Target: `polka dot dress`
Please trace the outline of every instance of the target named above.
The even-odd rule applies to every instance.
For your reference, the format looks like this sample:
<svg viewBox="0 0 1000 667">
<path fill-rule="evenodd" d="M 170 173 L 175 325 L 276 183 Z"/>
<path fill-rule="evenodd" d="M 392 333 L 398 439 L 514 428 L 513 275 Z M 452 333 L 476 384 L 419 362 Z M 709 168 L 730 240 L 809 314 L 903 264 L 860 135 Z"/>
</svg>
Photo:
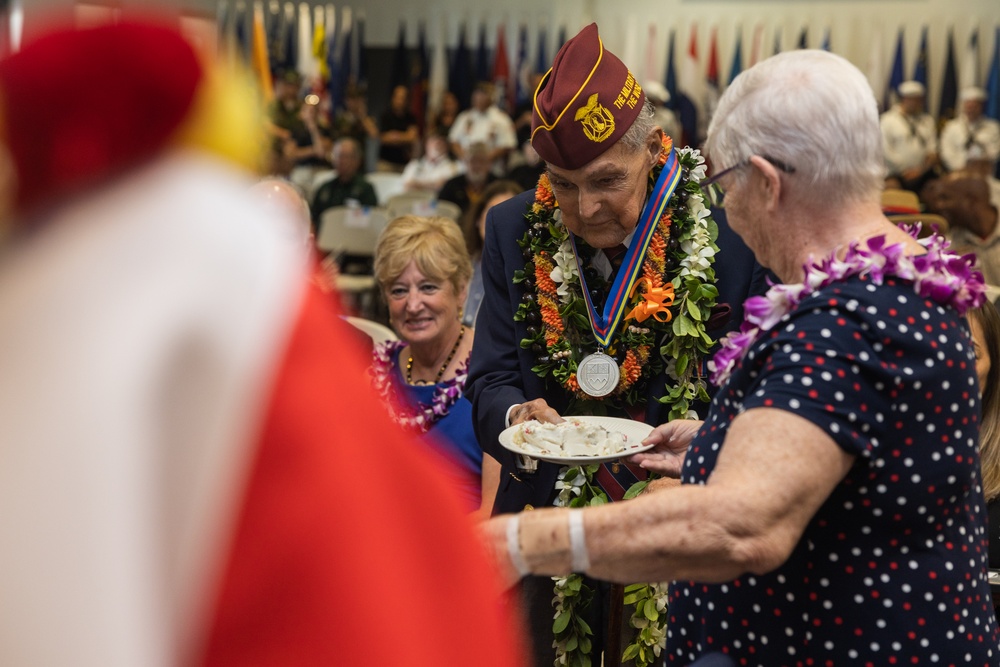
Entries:
<svg viewBox="0 0 1000 667">
<path fill-rule="evenodd" d="M 757 341 L 714 400 L 711 413 L 687 455 L 683 476 L 684 483 L 704 483 L 712 472 L 729 423 L 743 411 L 763 407 L 788 410 L 822 428 L 841 448 L 857 457 L 852 469 L 812 520 L 788 562 L 765 576 L 745 576 L 720 586 L 676 581 L 670 595 L 667 664 L 687 665 L 703 653 L 722 651 L 743 665 L 1000 665 L 997 626 L 986 576 L 986 511 L 981 489 L 978 453 L 978 391 L 970 342 L 962 317 L 914 293 L 911 283 L 889 279 L 880 287 L 856 276 L 817 291 Z"/>
</svg>

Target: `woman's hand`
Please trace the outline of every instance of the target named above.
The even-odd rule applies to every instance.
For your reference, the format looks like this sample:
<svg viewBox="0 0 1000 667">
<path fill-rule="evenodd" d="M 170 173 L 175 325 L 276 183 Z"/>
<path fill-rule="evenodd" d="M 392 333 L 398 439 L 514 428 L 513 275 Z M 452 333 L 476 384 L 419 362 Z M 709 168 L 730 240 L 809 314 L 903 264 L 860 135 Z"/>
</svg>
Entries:
<svg viewBox="0 0 1000 667">
<path fill-rule="evenodd" d="M 691 441 L 704 422 L 698 420 L 675 420 L 657 427 L 643 440 L 643 444 L 655 444 L 654 449 L 628 457 L 629 461 L 639 465 L 646 470 L 670 477 L 679 477 L 686 452 Z"/>
<path fill-rule="evenodd" d="M 510 412 L 510 423 L 512 426 L 526 421 L 533 420 L 549 423 L 559 423 L 565 420 L 553 408 L 549 407 L 545 400 L 539 398 L 516 406 Z"/>
</svg>

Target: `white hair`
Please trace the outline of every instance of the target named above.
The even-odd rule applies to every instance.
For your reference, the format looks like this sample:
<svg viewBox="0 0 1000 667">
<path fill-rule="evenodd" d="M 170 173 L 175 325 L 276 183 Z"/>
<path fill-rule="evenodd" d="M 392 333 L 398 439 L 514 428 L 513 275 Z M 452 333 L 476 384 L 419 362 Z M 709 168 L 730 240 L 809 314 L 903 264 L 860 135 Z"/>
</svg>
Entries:
<svg viewBox="0 0 1000 667">
<path fill-rule="evenodd" d="M 740 74 L 730 85 L 720 100 L 709 130 L 707 150 L 719 170 L 755 155 L 772 157 L 795 168 L 792 180 L 801 184 L 800 194 L 825 203 L 867 200 L 877 197 L 884 181 L 885 169 L 877 103 L 865 76 L 845 58 L 820 50 L 796 50 L 782 53 L 767 59 Z M 748 170 L 736 170 L 734 178 L 745 178 Z"/>
</svg>

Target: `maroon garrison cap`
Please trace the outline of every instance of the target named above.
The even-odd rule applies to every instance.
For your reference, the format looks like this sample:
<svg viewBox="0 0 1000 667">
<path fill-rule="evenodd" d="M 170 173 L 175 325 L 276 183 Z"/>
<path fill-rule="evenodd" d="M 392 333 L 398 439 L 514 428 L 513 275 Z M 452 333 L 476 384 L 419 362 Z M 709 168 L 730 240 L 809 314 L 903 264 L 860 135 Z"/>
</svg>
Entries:
<svg viewBox="0 0 1000 667">
<path fill-rule="evenodd" d="M 556 56 L 552 68 L 546 73 L 535 92 L 531 142 L 538 155 L 548 163 L 564 169 L 576 169 L 585 165 L 613 146 L 631 126 L 644 104 L 645 96 L 635 77 L 621 60 L 603 47 L 596 24 L 592 23 L 563 45 Z"/>
</svg>

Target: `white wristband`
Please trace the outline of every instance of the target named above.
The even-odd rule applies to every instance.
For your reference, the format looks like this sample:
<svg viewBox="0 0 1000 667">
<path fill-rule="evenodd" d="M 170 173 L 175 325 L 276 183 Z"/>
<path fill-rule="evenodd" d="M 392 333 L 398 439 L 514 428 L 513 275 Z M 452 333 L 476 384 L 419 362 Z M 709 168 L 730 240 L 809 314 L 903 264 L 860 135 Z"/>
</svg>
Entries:
<svg viewBox="0 0 1000 667">
<path fill-rule="evenodd" d="M 515 569 L 522 577 L 531 573 L 521 551 L 519 534 L 520 520 L 520 514 L 514 514 L 507 524 L 506 531 L 508 553 L 512 564 Z"/>
<path fill-rule="evenodd" d="M 580 573 L 586 572 L 590 567 L 590 561 L 585 540 L 583 517 L 583 510 L 579 508 L 569 510 L 568 525 L 571 553 L 571 568 L 573 572 Z"/>
</svg>

